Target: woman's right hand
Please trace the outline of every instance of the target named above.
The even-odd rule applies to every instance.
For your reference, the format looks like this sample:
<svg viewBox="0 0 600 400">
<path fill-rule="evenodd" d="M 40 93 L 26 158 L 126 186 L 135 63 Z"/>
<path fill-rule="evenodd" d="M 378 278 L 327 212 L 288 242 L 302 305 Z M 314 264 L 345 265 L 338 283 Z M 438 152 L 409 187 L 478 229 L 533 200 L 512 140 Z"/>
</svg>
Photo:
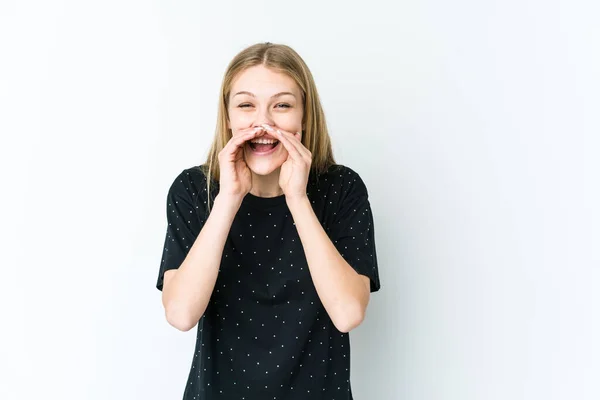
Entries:
<svg viewBox="0 0 600 400">
<path fill-rule="evenodd" d="M 261 127 L 254 127 L 241 130 L 238 134 L 232 137 L 224 148 L 220 152 L 218 156 L 220 173 L 220 186 L 219 193 L 237 200 L 241 201 L 246 194 L 249 193 L 252 187 L 252 181 L 251 172 L 244 159 L 244 146 L 247 141 L 252 139 L 264 129 Z"/>
</svg>

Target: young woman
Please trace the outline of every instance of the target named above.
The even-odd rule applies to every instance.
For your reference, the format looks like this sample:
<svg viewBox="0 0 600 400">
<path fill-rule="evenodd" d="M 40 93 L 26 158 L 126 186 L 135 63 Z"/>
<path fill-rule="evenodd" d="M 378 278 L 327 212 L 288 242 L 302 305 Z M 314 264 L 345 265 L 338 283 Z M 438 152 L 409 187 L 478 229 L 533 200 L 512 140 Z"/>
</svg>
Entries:
<svg viewBox="0 0 600 400">
<path fill-rule="evenodd" d="M 243 50 L 229 64 L 221 87 L 216 134 L 206 164 L 182 170 L 170 187 L 167 200 L 168 225 L 157 284 L 168 322 L 179 330 L 186 331 L 198 324 L 197 343 L 184 395 L 185 400 L 237 399 L 242 400 L 351 399 L 349 332 L 363 321 L 371 293 L 380 289 L 374 238 L 373 221 L 366 188 L 358 174 L 348 167 L 335 164 L 324 115 L 312 75 L 301 57 L 288 46 L 262 42 Z"/>
</svg>

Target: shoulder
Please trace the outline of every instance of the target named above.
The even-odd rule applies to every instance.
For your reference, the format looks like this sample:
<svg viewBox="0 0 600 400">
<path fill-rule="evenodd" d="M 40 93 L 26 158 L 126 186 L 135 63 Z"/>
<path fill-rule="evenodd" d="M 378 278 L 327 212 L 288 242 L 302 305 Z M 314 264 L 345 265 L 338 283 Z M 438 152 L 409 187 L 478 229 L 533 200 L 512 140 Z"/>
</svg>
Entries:
<svg viewBox="0 0 600 400">
<path fill-rule="evenodd" d="M 199 165 L 185 168 L 179 172 L 177 174 L 170 185 L 169 190 L 169 198 L 176 198 L 187 199 L 188 201 L 196 203 L 201 198 L 206 198 L 207 181 L 203 166 Z"/>
<path fill-rule="evenodd" d="M 348 166 L 340 164 L 334 164 L 327 169 L 324 173 L 316 174 L 318 173 L 313 174 L 313 183 L 321 189 L 320 190 L 334 188 L 343 198 L 351 193 L 368 195 L 367 188 L 363 180 L 358 172 Z"/>
<path fill-rule="evenodd" d="M 203 166 L 192 166 L 184 169 L 177 173 L 171 184 L 171 188 L 180 188 L 187 185 L 187 186 L 198 187 L 206 184 L 206 177 Z"/>
</svg>

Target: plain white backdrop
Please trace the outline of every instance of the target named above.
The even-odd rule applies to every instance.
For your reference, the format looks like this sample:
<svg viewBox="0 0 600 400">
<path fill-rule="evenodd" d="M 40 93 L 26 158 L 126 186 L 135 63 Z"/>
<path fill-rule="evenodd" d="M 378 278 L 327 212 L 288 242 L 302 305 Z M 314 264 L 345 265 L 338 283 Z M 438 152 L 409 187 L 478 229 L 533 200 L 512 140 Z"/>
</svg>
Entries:
<svg viewBox="0 0 600 400">
<path fill-rule="evenodd" d="M 177 332 L 165 321 L 156 282 L 166 226 L 166 193 L 171 182 L 182 169 L 202 163 L 214 132 L 219 86 L 228 61 L 246 46 L 263 41 L 289 44 L 301 54 L 313 72 L 327 116 L 337 161 L 359 171 L 369 189 L 374 216 L 382 289 L 372 296 L 366 321 L 351 333 L 353 390 L 356 400 L 433 400 L 600 399 L 600 103 L 599 6 L 593 2 L 561 0 L 439 0 L 344 2 L 231 2 L 111 0 L 107 1 L 0 1 L 1 265 L 0 398 L 4 400 L 45 399 L 181 399 L 190 366 L 196 331 Z"/>
</svg>

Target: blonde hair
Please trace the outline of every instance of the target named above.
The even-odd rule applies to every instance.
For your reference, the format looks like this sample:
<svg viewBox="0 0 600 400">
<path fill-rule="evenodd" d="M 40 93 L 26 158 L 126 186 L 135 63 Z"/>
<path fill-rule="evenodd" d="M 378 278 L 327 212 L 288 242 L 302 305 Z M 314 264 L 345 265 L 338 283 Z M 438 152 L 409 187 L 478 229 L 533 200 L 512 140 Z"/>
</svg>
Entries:
<svg viewBox="0 0 600 400">
<path fill-rule="evenodd" d="M 312 154 L 311 172 L 322 173 L 335 164 L 329 135 L 324 114 L 314 80 L 308 67 L 300 55 L 287 45 L 266 42 L 253 45 L 243 50 L 234 57 L 227 67 L 221 86 L 216 129 L 214 138 L 205 164 L 202 166 L 207 179 L 208 208 L 210 209 L 210 187 L 212 181 L 218 182 L 220 178 L 218 155 L 232 137 L 232 131 L 227 128 L 229 99 L 232 83 L 239 73 L 253 66 L 262 65 L 277 72 L 284 73 L 293 79 L 301 90 L 302 94 L 304 110 L 302 122 L 304 127 L 301 142 Z"/>
</svg>

